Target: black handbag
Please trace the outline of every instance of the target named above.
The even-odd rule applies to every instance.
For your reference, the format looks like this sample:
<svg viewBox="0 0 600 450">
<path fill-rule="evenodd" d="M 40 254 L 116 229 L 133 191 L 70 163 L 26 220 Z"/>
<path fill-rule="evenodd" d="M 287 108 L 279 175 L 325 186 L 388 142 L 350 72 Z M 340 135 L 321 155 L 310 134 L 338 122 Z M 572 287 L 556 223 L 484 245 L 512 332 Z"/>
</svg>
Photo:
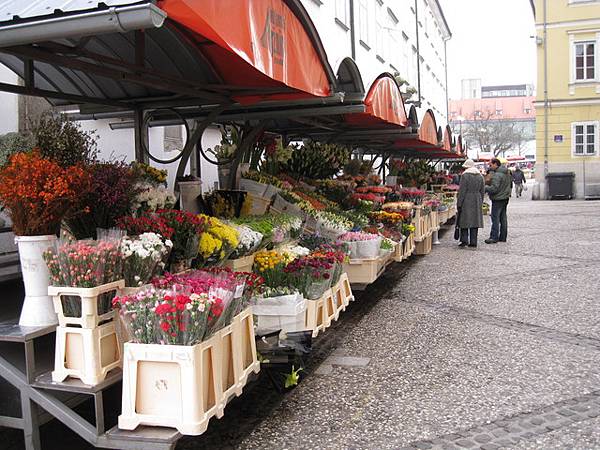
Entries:
<svg viewBox="0 0 600 450">
<path fill-rule="evenodd" d="M 459 217 L 460 219 L 460 208 L 457 212 L 457 214 L 455 220 L 454 240 L 459 240 L 460 238 Z"/>
</svg>

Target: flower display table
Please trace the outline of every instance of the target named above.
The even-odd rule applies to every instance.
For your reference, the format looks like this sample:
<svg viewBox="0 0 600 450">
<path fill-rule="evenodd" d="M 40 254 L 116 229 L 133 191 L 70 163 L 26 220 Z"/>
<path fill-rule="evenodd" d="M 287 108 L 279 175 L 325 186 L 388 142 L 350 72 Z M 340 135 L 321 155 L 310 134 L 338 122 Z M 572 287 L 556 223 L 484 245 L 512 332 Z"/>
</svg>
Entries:
<svg viewBox="0 0 600 450">
<path fill-rule="evenodd" d="M 387 253 L 372 259 L 352 259 L 347 263 L 344 264 L 344 270 L 348 277 L 349 281 L 352 285 L 363 286 L 369 285 L 378 279 L 392 260 L 391 255 Z"/>
<path fill-rule="evenodd" d="M 251 372 L 258 373 L 260 368 L 256 353 L 252 313 L 250 307 L 235 317 L 230 325 L 220 330 L 207 340 L 192 346 L 147 344 L 126 343 L 124 352 L 122 410 L 118 423 L 119 429 L 132 430 L 141 425 L 160 426 L 176 428 L 181 434 L 198 435 L 206 431 L 209 421 L 213 416 L 222 417 L 229 398 L 234 395 L 240 395 Z"/>
</svg>

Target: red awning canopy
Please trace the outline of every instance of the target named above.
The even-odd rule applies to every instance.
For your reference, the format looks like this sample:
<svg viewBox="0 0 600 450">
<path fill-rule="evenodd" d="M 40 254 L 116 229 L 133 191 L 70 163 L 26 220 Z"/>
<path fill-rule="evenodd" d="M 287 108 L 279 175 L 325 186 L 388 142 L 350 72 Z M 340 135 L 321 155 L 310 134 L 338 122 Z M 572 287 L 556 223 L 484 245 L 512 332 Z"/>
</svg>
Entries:
<svg viewBox="0 0 600 450">
<path fill-rule="evenodd" d="M 366 109 L 364 113 L 347 114 L 345 118 L 348 123 L 363 127 L 375 127 L 388 126 L 407 127 L 408 120 L 403 100 L 400 91 L 396 82 L 390 74 L 381 74 L 371 86 L 364 102 Z"/>
<path fill-rule="evenodd" d="M 452 131 L 448 124 L 444 129 L 442 148 L 444 151 L 449 152 L 453 152 L 452 135 Z"/>
<path fill-rule="evenodd" d="M 158 6 L 168 14 L 168 18 L 192 32 L 190 36 L 226 85 L 268 87 L 290 87 L 290 93 L 235 98 L 242 103 L 252 103 L 267 98 L 275 100 L 291 100 L 310 97 L 325 97 L 331 94 L 330 81 L 321 59 L 303 25 L 283 0 L 161 0 Z"/>
<path fill-rule="evenodd" d="M 433 150 L 438 151 L 442 148 L 438 140 L 438 131 L 435 117 L 432 111 L 428 110 L 425 114 L 421 122 L 417 133 L 413 134 L 409 134 L 395 142 L 394 147 L 398 149 L 412 149 L 418 151 L 422 151 Z"/>
</svg>

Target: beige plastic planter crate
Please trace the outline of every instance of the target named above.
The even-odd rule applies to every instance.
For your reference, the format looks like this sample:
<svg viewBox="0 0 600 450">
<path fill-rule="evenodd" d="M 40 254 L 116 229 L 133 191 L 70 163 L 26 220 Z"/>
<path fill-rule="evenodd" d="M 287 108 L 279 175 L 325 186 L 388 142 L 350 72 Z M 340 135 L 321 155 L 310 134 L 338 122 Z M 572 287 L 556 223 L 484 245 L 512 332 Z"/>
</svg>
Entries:
<svg viewBox="0 0 600 450">
<path fill-rule="evenodd" d="M 430 235 L 424 240 L 416 244 L 415 253 L 415 254 L 420 256 L 427 255 L 431 252 L 432 248 L 432 236 Z"/>
<path fill-rule="evenodd" d="M 364 284 L 362 285 L 370 284 L 377 280 L 382 274 L 390 259 L 389 254 L 388 254 L 372 259 L 353 259 L 344 264 L 344 270 L 351 284 Z"/>
<path fill-rule="evenodd" d="M 98 299 L 101 295 L 113 292 L 116 296 L 119 291 L 125 287 L 124 279 L 92 288 L 62 287 L 49 286 L 47 294 L 53 297 L 54 309 L 58 316 L 60 326 L 63 327 L 70 325 L 91 329 L 108 320 L 114 320 L 116 314 L 112 309 L 108 312 L 103 314 L 99 314 L 98 309 Z M 81 317 L 71 317 L 65 316 L 61 299 L 64 296 L 79 297 L 81 301 Z"/>
<path fill-rule="evenodd" d="M 211 338 L 194 346 L 186 346 L 126 343 L 124 353 L 122 411 L 118 425 L 121 429 L 132 430 L 141 425 L 172 427 L 187 435 L 198 435 L 206 431 L 209 421 L 213 416 L 222 417 L 228 400 L 235 395 L 240 395 L 252 372 L 259 373 L 260 367 L 256 352 L 252 312 L 250 307 L 234 317 L 231 324 L 215 333 Z"/>
<path fill-rule="evenodd" d="M 252 308 L 247 308 L 235 317 L 232 322 L 235 327 L 233 336 L 234 340 L 240 343 L 237 348 L 241 351 L 236 353 L 236 357 L 239 363 L 240 371 L 236 373 L 236 381 L 238 390 L 235 395 L 240 395 L 243 387 L 247 382 L 249 376 L 252 372 L 257 373 L 260 371 L 260 363 L 257 356 L 255 338 Z"/>
<path fill-rule="evenodd" d="M 160 426 L 176 428 L 180 433 L 187 435 L 199 435 L 206 431 L 209 421 L 213 416 L 222 417 L 222 376 L 220 372 L 221 360 L 220 348 L 221 336 L 219 332 L 215 336 L 199 344 L 192 346 L 126 343 L 124 353 L 122 405 L 122 412 L 118 420 L 118 428 L 132 431 L 140 425 Z"/>
<path fill-rule="evenodd" d="M 340 291 L 344 298 L 344 311 L 348 304 L 355 299 L 353 294 L 347 274 L 344 271 L 340 277 L 340 279 L 337 285 L 340 289 Z"/>
<path fill-rule="evenodd" d="M 116 322 L 115 321 L 93 328 L 57 327 L 56 332 L 55 367 L 52 373 L 52 380 L 59 383 L 69 377 L 78 378 L 84 383 L 90 385 L 96 385 L 104 380 L 108 372 L 122 365 L 120 338 L 116 329 Z"/>
<path fill-rule="evenodd" d="M 415 215 L 412 223 L 415 228 L 414 236 L 415 234 L 415 241 L 419 242 L 427 237 L 429 230 L 429 219 L 427 215 L 423 215 L 422 208 L 419 204 L 418 206 L 414 206 L 415 210 Z"/>
<path fill-rule="evenodd" d="M 226 260 L 223 265 L 229 268 L 235 272 L 251 272 L 252 270 L 255 255 L 253 254 L 241 258 L 229 260 Z"/>
<path fill-rule="evenodd" d="M 449 211 L 447 208 L 446 210 L 438 212 L 439 225 L 442 225 L 446 223 L 449 219 Z"/>
<path fill-rule="evenodd" d="M 253 317 L 251 310 L 247 309 L 235 317 L 231 324 L 219 331 L 218 336 L 220 348 L 219 353 L 221 358 L 220 365 L 221 386 L 222 392 L 220 406 L 223 411 L 230 397 L 241 395 L 251 373 L 259 373 L 260 365 L 257 358 L 254 335 Z"/>
<path fill-rule="evenodd" d="M 329 326 L 327 318 L 324 296 L 316 300 L 306 300 L 305 329 L 313 331 L 313 337 L 317 337 L 319 333 L 325 330 Z"/>
</svg>

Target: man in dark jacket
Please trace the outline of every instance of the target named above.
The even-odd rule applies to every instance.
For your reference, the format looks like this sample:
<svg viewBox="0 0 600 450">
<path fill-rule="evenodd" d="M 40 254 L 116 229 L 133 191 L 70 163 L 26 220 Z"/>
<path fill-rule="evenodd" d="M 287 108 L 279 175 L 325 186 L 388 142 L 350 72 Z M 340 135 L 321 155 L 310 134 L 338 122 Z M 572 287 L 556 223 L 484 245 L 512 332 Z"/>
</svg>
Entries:
<svg viewBox="0 0 600 450">
<path fill-rule="evenodd" d="M 494 244 L 498 242 L 506 242 L 507 238 L 507 207 L 512 189 L 512 177 L 508 170 L 498 159 L 495 158 L 490 161 L 490 168 L 492 172 L 491 183 L 485 189 L 489 196 L 492 202 L 491 215 L 492 225 L 489 239 L 485 240 L 485 244 Z"/>
<path fill-rule="evenodd" d="M 521 197 L 523 189 L 523 186 L 526 182 L 525 176 L 523 172 L 518 165 L 516 167 L 512 174 L 512 177 L 515 188 L 516 198 Z"/>
</svg>

